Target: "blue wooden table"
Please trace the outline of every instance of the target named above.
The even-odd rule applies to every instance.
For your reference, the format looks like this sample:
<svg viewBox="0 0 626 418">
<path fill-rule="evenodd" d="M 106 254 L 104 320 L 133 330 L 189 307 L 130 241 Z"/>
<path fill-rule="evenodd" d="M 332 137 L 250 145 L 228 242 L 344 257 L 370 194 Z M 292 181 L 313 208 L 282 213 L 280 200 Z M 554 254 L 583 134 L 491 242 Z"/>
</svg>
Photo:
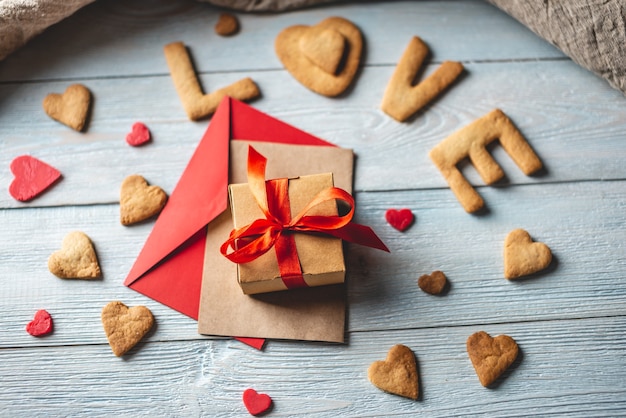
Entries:
<svg viewBox="0 0 626 418">
<path fill-rule="evenodd" d="M 275 405 L 268 416 L 614 416 L 626 414 L 626 102 L 623 96 L 495 7 L 481 1 L 405 1 L 350 3 L 279 14 L 238 14 L 242 31 L 230 38 L 217 37 L 212 28 L 222 10 L 194 1 L 98 1 L 43 33 L 0 64 L 0 214 L 0 416 L 247 416 L 240 395 L 249 386 L 272 396 Z M 198 335 L 197 322 L 121 285 L 153 226 L 153 221 L 126 228 L 119 223 L 119 186 L 126 176 L 137 173 L 171 193 L 209 121 L 189 122 L 174 89 L 162 50 L 164 45 L 179 40 L 189 46 L 203 86 L 209 92 L 249 75 L 263 92 L 251 105 L 312 134 L 356 151 L 355 188 L 358 221 L 372 226 L 391 249 L 391 255 L 356 246 L 348 246 L 348 319 L 345 345 L 271 340 L 261 352 L 234 340 Z M 465 213 L 427 153 L 445 137 L 495 108 L 501 108 L 515 123 L 546 166 L 540 174 L 526 177 L 498 145 L 489 149 L 507 176 L 495 186 L 485 186 L 471 164 L 461 164 L 462 171 L 482 195 L 488 209 L 475 216 Z M 274 53 L 273 41 L 280 30 L 295 24 L 314 24 L 329 16 L 344 16 L 359 26 L 366 42 L 362 66 L 350 91 L 335 99 L 310 92 L 287 73 Z M 407 43 L 416 34 L 432 49 L 425 75 L 447 60 L 461 61 L 467 71 L 452 88 L 407 123 L 398 123 L 379 110 L 382 94 Z M 156 328 L 123 359 L 112 355 L 100 322 L 101 307 L 113 300 L 150 307 L 156 318 Z M 421 396 L 417 402 L 381 392 L 367 381 L 367 367 L 396 343 L 412 348 L 419 364 Z M 480 385 L 464 348 L 467 337 L 475 331 L 511 335 L 519 344 L 521 355 L 496 386 L 487 389 Z M 101 281 L 58 280 L 47 270 L 47 260 L 68 232 L 82 229 L 94 242 L 103 273 Z M 502 254 L 506 233 L 520 227 L 551 248 L 555 259 L 547 272 L 522 281 L 504 280 Z M 96 99 L 87 132 L 78 134 L 52 120 L 42 111 L 42 98 L 77 82 L 87 85 Z M 17 202 L 8 193 L 11 160 L 27 153 L 60 169 L 64 178 L 50 190 L 29 203 Z M 448 293 L 437 298 L 423 293 L 416 284 L 419 275 L 444 270 L 451 284 Z M 54 318 L 54 333 L 35 339 L 23 329 L 38 309 L 47 309 Z M 411 208 L 417 222 L 403 234 L 388 226 L 383 215 L 388 208 Z M 153 142 L 141 148 L 130 148 L 123 139 L 135 121 L 142 121 L 152 130 Z"/>
</svg>

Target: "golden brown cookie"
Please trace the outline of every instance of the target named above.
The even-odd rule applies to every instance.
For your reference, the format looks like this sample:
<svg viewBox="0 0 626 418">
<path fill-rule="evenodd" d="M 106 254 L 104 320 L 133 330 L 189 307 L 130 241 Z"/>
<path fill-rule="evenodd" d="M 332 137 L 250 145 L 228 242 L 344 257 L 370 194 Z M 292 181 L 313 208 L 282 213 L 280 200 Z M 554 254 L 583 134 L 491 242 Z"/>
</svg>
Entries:
<svg viewBox="0 0 626 418">
<path fill-rule="evenodd" d="M 512 338 L 506 335 L 500 335 L 494 338 L 485 332 L 481 331 L 473 334 L 468 338 L 466 344 L 468 354 L 481 384 L 486 387 L 493 383 L 515 360 L 518 354 L 518 345 Z"/>
<path fill-rule="evenodd" d="M 529 275 L 542 270 L 549 266 L 552 260 L 552 254 L 550 249 L 546 244 L 539 242 L 533 242 L 528 232 L 522 229 L 515 229 L 508 234 L 505 240 L 504 247 L 504 276 L 508 279 L 515 279 L 524 276 Z"/>
<path fill-rule="evenodd" d="M 103 309 L 101 315 L 102 324 L 110 346 L 114 354 L 119 357 L 123 355 L 138 343 L 148 332 L 153 326 L 154 322 L 154 318 L 150 310 L 144 306 L 137 306 L 130 308 L 118 301 L 114 301 L 107 304 Z"/>
<path fill-rule="evenodd" d="M 224 13 L 220 15 L 218 20 L 214 28 L 214 30 L 218 35 L 223 36 L 229 36 L 233 35 L 237 33 L 239 29 L 239 22 L 236 16 L 229 13 Z"/>
<path fill-rule="evenodd" d="M 458 163 L 468 157 L 485 183 L 490 185 L 503 178 L 503 171 L 485 147 L 498 138 L 504 149 L 523 172 L 527 175 L 537 172 L 542 167 L 542 163 L 522 135 L 515 127 L 509 118 L 500 109 L 496 109 L 447 137 L 430 151 L 430 157 L 441 172 L 459 201 L 467 212 L 472 213 L 481 209 L 484 204 L 483 200 L 457 167 Z"/>
<path fill-rule="evenodd" d="M 303 33 L 299 41 L 299 47 L 301 52 L 318 67 L 327 73 L 332 75 L 336 74 L 343 56 L 346 41 L 343 35 L 338 31 L 334 29 L 316 26 L 313 26 Z"/>
<path fill-rule="evenodd" d="M 54 93 L 48 94 L 43 101 L 43 106 L 45 113 L 53 119 L 60 122 L 77 131 L 82 131 L 85 127 L 91 103 L 91 93 L 88 88 L 81 84 L 73 84 L 68 87 L 63 94 Z"/>
<path fill-rule="evenodd" d="M 146 180 L 141 175 L 131 175 L 124 179 L 121 186 L 120 193 L 120 220 L 123 225 L 130 225 L 150 218 L 160 213 L 167 201 L 167 195 L 159 186 L 149 186 Z"/>
<path fill-rule="evenodd" d="M 345 91 L 354 79 L 360 62 L 363 45 L 361 31 L 351 22 L 341 17 L 330 17 L 313 26 L 298 25 L 289 27 L 281 31 L 275 40 L 275 52 L 289 73 L 303 85 L 316 93 L 330 97 L 336 96 Z"/>
<path fill-rule="evenodd" d="M 462 72 L 464 68 L 460 62 L 444 61 L 438 69 L 428 77 L 416 85 L 412 85 L 429 52 L 427 45 L 418 37 L 414 36 L 405 50 L 391 78 L 385 91 L 381 105 L 383 111 L 398 121 L 402 122 L 421 109 L 452 84 Z"/>
<path fill-rule="evenodd" d="M 255 83 L 249 78 L 245 78 L 211 93 L 204 94 L 198 80 L 186 47 L 182 42 L 175 42 L 164 46 L 164 52 L 174 85 L 189 119 L 195 121 L 209 116 L 214 113 L 222 99 L 227 96 L 243 101 L 258 97 L 260 93 Z"/>
<path fill-rule="evenodd" d="M 419 277 L 418 281 L 418 285 L 421 290 L 429 294 L 436 295 L 440 294 L 445 288 L 447 283 L 447 279 L 445 275 L 442 271 L 437 270 L 432 272 L 431 274 L 426 274 Z"/>
<path fill-rule="evenodd" d="M 89 279 L 101 277 L 101 271 L 93 245 L 88 236 L 82 232 L 78 231 L 74 231 L 66 235 L 63 240 L 61 249 L 51 254 L 48 260 L 48 267 L 50 272 L 60 278 L 69 279 Z"/>
<path fill-rule="evenodd" d="M 419 385 L 416 359 L 414 354 L 411 349 L 403 345 L 398 344 L 392 347 L 389 351 L 385 360 L 373 362 L 368 369 L 368 377 L 372 384 L 384 391 L 394 394 L 412 399 L 417 400 L 419 396 Z"/>
</svg>

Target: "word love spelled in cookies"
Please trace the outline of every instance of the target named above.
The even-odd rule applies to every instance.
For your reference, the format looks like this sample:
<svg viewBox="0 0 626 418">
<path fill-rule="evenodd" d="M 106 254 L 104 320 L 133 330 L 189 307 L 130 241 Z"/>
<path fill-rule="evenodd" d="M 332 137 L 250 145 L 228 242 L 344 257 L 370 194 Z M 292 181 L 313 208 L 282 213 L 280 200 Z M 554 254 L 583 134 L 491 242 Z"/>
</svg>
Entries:
<svg viewBox="0 0 626 418">
<path fill-rule="evenodd" d="M 464 68 L 460 62 L 444 61 L 435 72 L 417 85 L 412 84 L 429 53 L 429 47 L 418 37 L 414 36 L 405 50 L 391 78 L 385 91 L 381 105 L 382 110 L 397 121 L 402 122 L 424 107 L 453 83 L 462 72 Z"/>
<path fill-rule="evenodd" d="M 59 278 L 68 279 L 91 279 L 101 277 L 101 272 L 95 250 L 89 237 L 84 233 L 80 231 L 75 231 L 66 235 L 63 240 L 61 249 L 51 254 L 48 260 L 48 265 L 49 271 Z"/>
<path fill-rule="evenodd" d="M 447 137 L 430 151 L 430 157 L 441 172 L 464 209 L 469 213 L 473 213 L 483 208 L 484 204 L 483 200 L 457 167 L 458 163 L 468 157 L 485 183 L 490 185 L 504 178 L 504 173 L 486 148 L 488 144 L 498 139 L 504 149 L 523 172 L 527 175 L 533 174 L 542 168 L 542 163 L 519 131 L 501 110 L 496 109 Z"/>
<path fill-rule="evenodd" d="M 168 196 L 159 186 L 149 186 L 145 178 L 139 175 L 132 175 L 125 178 L 121 185 L 120 194 L 120 220 L 122 225 L 131 225 L 150 218 L 160 213 L 167 201 Z"/>
<path fill-rule="evenodd" d="M 122 356 L 137 344 L 150 330 L 154 324 L 154 318 L 150 310 L 144 306 L 137 306 L 129 308 L 123 303 L 119 301 L 114 301 L 107 304 L 103 309 L 101 313 L 101 319 L 106 336 L 113 353 L 118 357 Z"/>
<path fill-rule="evenodd" d="M 419 398 L 419 385 L 416 359 L 412 350 L 406 346 L 399 344 L 392 347 L 389 351 L 385 360 L 377 361 L 371 364 L 368 370 L 368 377 L 372 384 L 382 390 L 390 393 L 415 400 Z"/>
<path fill-rule="evenodd" d="M 508 234 L 505 240 L 504 247 L 504 276 L 508 279 L 514 279 L 541 271 L 549 266 L 552 260 L 552 254 L 550 249 L 546 244 L 539 242 L 533 242 L 528 232 L 522 229 L 515 229 Z"/>
<path fill-rule="evenodd" d="M 91 104 L 91 93 L 87 87 L 81 84 L 73 84 L 68 87 L 63 94 L 54 93 L 48 94 L 42 102 L 45 113 L 53 119 L 79 132 L 85 128 Z"/>
<path fill-rule="evenodd" d="M 260 92 L 257 86 L 251 78 L 245 78 L 213 92 L 204 94 L 194 70 L 192 62 L 186 47 L 181 41 L 168 44 L 164 48 L 164 53 L 176 91 L 190 120 L 197 121 L 214 113 L 222 99 L 227 96 L 243 101 L 258 97 Z"/>
<path fill-rule="evenodd" d="M 518 346 L 514 339 L 506 335 L 499 335 L 494 338 L 484 331 L 473 333 L 466 341 L 466 348 L 469 356 L 480 382 L 484 387 L 488 387 L 506 370 L 510 367 L 517 357 L 518 353 Z"/>
<path fill-rule="evenodd" d="M 340 17 L 330 17 L 313 26 L 297 25 L 289 27 L 281 31 L 275 40 L 275 52 L 289 73 L 304 86 L 319 94 L 330 97 L 337 96 L 346 90 L 355 77 L 361 58 L 363 43 L 361 32 L 352 22 Z"/>
</svg>

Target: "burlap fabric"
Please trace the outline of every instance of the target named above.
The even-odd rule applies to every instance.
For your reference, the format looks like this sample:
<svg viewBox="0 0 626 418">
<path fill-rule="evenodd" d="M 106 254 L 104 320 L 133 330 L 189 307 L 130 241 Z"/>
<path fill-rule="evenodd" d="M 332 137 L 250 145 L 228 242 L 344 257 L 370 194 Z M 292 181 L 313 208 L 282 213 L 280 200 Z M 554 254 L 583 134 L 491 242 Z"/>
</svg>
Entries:
<svg viewBox="0 0 626 418">
<path fill-rule="evenodd" d="M 0 0 L 0 60 L 4 59 L 7 55 L 23 45 L 30 39 L 48 27 L 58 22 L 94 0 Z"/>
<path fill-rule="evenodd" d="M 487 0 L 518 20 L 540 36 L 560 49 L 577 63 L 607 80 L 610 85 L 626 94 L 626 0 L 575 0 L 561 1 L 539 0 Z M 51 25 L 70 15 L 80 8 L 95 0 L 0 0 L 0 60 Z M 333 2 L 339 2 L 344 0 L 201 0 L 222 7 L 240 11 L 253 12 L 276 12 Z"/>
<path fill-rule="evenodd" d="M 500 8 L 518 20 L 540 36 L 560 49 L 577 63 L 607 80 L 611 86 L 626 93 L 626 0 L 576 0 L 560 1 L 538 0 L 488 0 L 493 4 Z"/>
</svg>

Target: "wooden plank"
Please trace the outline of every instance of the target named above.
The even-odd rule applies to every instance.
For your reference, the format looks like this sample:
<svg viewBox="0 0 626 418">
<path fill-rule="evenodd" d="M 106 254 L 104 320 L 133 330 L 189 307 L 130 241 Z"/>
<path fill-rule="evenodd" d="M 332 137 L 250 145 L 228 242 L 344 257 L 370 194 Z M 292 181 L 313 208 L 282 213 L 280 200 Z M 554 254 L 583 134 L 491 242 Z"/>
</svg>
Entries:
<svg viewBox="0 0 626 418">
<path fill-rule="evenodd" d="M 391 416 L 424 414 L 435 417 L 493 415 L 518 416 L 618 416 L 626 409 L 626 346 L 621 343 L 626 316 L 481 326 L 428 328 L 381 332 L 352 333 L 348 345 L 276 342 L 260 352 L 235 342 L 219 341 L 195 341 L 153 342 L 141 344 L 124 359 L 114 357 L 107 344 L 2 350 L 0 406 L 4 414 L 15 416 L 28 412 L 28 416 L 74 415 L 209 416 L 244 416 L 246 412 L 241 401 L 241 393 L 250 386 L 273 397 L 272 416 Z M 422 395 L 417 402 L 380 392 L 367 379 L 367 369 L 373 361 L 384 359 L 388 349 L 397 342 L 406 345 L 414 351 L 418 360 Z M 483 329 L 492 335 L 508 334 L 518 342 L 521 353 L 518 359 L 492 389 L 480 385 L 465 351 L 466 337 Z"/>
<path fill-rule="evenodd" d="M 158 324 L 156 338 L 175 339 L 183 335 L 187 338 L 199 338 L 195 321 L 124 286 L 123 282 L 151 229 L 151 222 L 129 227 L 122 226 L 119 221 L 119 205 L 103 205 L 98 206 L 11 210 L 0 212 L 1 224 L 4 231 L 1 236 L 0 255 L 2 296 L 0 306 L 0 327 L 7 331 L 2 333 L 0 347 L 11 347 L 46 344 L 89 344 L 106 342 L 100 318 L 102 308 L 110 301 L 119 300 L 130 306 L 147 305 L 153 312 Z M 60 248 L 64 236 L 75 229 L 86 233 L 94 243 L 103 275 L 103 279 L 91 280 L 64 280 L 56 278 L 47 268 L 48 256 Z M 27 334 L 24 328 L 38 309 L 47 309 L 52 316 L 54 323 L 54 333 L 47 338 L 37 339 Z"/>
<path fill-rule="evenodd" d="M 347 257 L 349 314 L 348 331 L 353 332 L 396 329 L 417 329 L 448 326 L 622 315 L 626 286 L 623 276 L 625 232 L 626 182 L 584 182 L 573 184 L 551 184 L 479 189 L 489 206 L 490 212 L 479 217 L 466 214 L 449 190 L 420 190 L 397 192 L 357 193 L 357 222 L 372 226 L 391 249 L 391 254 L 351 245 Z M 118 205 L 42 208 L 0 211 L 0 284 L 3 290 L 0 311 L 0 347 L 89 344 L 105 342 L 100 322 L 100 310 L 110 300 L 120 300 L 129 305 L 145 304 L 154 312 L 159 326 L 151 340 L 185 340 L 203 338 L 197 334 L 196 322 L 121 285 L 151 229 L 152 222 L 125 228 L 118 222 Z M 47 257 L 58 249 L 65 234 L 76 229 L 84 231 L 94 240 L 104 275 L 102 280 L 90 281 L 60 280 L 47 270 Z M 547 272 L 526 280 L 508 281 L 503 278 L 502 252 L 505 235 L 514 228 L 525 228 L 535 239 L 550 245 L 556 260 Z M 36 310 L 47 308 L 56 320 L 55 333 L 44 339 L 36 339 L 25 333 L 24 328 Z M 445 272 L 452 286 L 445 296 L 435 297 L 424 294 L 415 283 L 419 276 L 438 269 Z M 384 210 L 394 207 L 410 207 L 416 215 L 416 223 L 405 233 L 397 232 L 384 222 Z"/>
<path fill-rule="evenodd" d="M 458 324 L 497 323 L 541 319 L 572 318 L 621 314 L 626 290 L 623 270 L 626 260 L 623 244 L 626 240 L 626 214 L 626 181 L 521 186 L 479 189 L 489 209 L 480 216 L 466 214 L 449 190 L 384 193 L 358 193 L 357 198 L 358 221 L 373 226 L 392 252 L 387 254 L 352 245 L 349 254 L 349 322 L 351 331 L 444 326 L 451 323 Z M 504 279 L 503 245 L 506 235 L 515 228 L 525 228 L 535 240 L 543 242 L 551 248 L 555 260 L 545 272 L 528 278 L 511 281 Z M 440 269 L 447 275 L 451 285 L 446 296 L 434 297 L 421 292 L 416 283 L 419 276 Z M 383 218 L 386 208 L 412 208 L 417 222 L 403 234 L 384 224 Z"/>
<path fill-rule="evenodd" d="M 50 28 L 0 64 L 0 81 L 89 78 L 167 74 L 167 69 L 161 47 L 170 42 L 183 41 L 191 48 L 196 65 L 200 72 L 265 70 L 283 68 L 274 53 L 274 38 L 284 28 L 297 24 L 313 25 L 329 16 L 342 16 L 348 18 L 361 28 L 367 45 L 364 61 L 367 65 L 395 64 L 412 36 L 417 35 L 430 45 L 435 61 L 451 60 L 464 61 L 489 60 L 563 59 L 562 53 L 500 10 L 482 1 L 450 1 L 390 2 L 370 3 L 365 7 L 361 4 L 338 4 L 281 14 L 238 14 L 242 29 L 238 35 L 223 39 L 212 31 L 221 10 L 192 0 L 172 2 L 164 0 L 146 2 L 141 0 L 123 2 L 103 1 L 86 7 L 64 21 Z"/>
<path fill-rule="evenodd" d="M 592 75 L 570 62 L 468 64 L 467 76 L 424 112 L 408 123 L 398 123 L 379 110 L 380 99 L 393 68 L 365 68 L 350 95 L 339 99 L 325 98 L 308 91 L 284 71 L 249 73 L 261 87 L 263 97 L 251 104 L 259 109 L 309 132 L 355 151 L 358 157 L 356 167 L 356 190 L 396 190 L 446 187 L 446 183 L 428 157 L 429 150 L 446 136 L 496 107 L 502 108 L 514 121 L 544 162 L 546 170 L 538 176 L 526 177 L 498 146 L 492 151 L 508 177 L 504 183 L 514 184 L 626 178 L 623 160 L 626 150 L 622 126 L 626 111 L 623 106 L 623 96 Z M 207 125 L 207 121 L 195 123 L 188 121 L 168 76 L 157 77 L 90 80 L 87 84 L 95 96 L 94 112 L 87 133 L 77 133 L 47 117 L 40 106 L 46 93 L 65 90 L 67 82 L 53 82 L 0 85 L 0 168 L 0 183 L 8 187 L 13 177 L 8 168 L 12 159 L 19 155 L 30 154 L 58 168 L 65 177 L 52 190 L 26 205 L 12 199 L 8 193 L 0 193 L 0 207 L 51 206 L 66 204 L 112 203 L 118 200 L 119 186 L 125 176 L 137 173 L 171 193 Z M 123 141 L 132 124 L 139 120 L 147 124 L 153 132 L 154 142 L 140 148 L 132 148 Z M 240 78 L 240 73 L 206 75 L 202 81 L 211 88 L 226 85 Z M 483 184 L 471 166 L 464 169 L 473 184 Z"/>
</svg>

